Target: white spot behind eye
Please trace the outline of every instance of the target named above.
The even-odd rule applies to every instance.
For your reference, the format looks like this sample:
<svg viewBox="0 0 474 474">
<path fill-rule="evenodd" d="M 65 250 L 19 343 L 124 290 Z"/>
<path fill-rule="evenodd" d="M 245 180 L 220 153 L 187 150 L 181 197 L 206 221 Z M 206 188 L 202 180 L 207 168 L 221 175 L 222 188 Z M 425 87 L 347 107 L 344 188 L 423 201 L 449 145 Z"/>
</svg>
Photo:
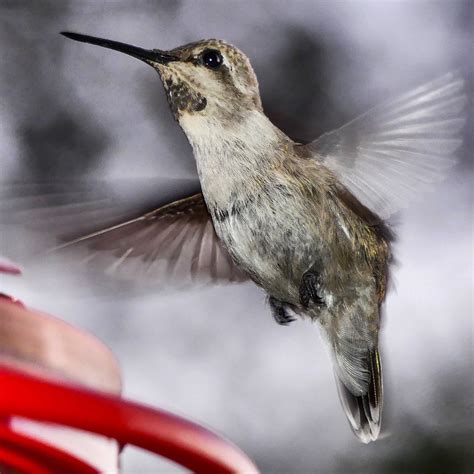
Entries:
<svg viewBox="0 0 474 474">
<path fill-rule="evenodd" d="M 231 64 L 226 55 L 221 52 L 222 58 L 223 58 L 223 62 L 222 64 L 226 66 L 229 70 L 233 70 L 232 64 Z"/>
</svg>

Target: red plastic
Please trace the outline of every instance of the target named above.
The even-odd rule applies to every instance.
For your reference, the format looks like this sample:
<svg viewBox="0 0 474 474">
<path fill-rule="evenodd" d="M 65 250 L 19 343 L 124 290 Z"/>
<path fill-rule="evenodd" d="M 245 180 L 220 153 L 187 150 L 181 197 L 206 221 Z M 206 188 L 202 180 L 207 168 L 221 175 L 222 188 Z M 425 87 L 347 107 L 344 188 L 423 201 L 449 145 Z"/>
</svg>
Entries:
<svg viewBox="0 0 474 474">
<path fill-rule="evenodd" d="M 65 425 L 114 438 L 121 444 L 132 444 L 167 458 L 195 472 L 216 473 L 240 472 L 249 474 L 258 472 L 257 468 L 241 450 L 216 434 L 194 423 L 164 411 L 150 408 L 115 397 L 70 384 L 54 382 L 14 370 L 0 365 L 0 416 L 12 415 Z"/>
<path fill-rule="evenodd" d="M 21 269 L 15 265 L 9 262 L 0 259 L 0 273 L 5 273 L 15 275 L 21 275 Z"/>
<path fill-rule="evenodd" d="M 25 307 L 25 305 L 18 299 L 9 295 L 0 292 L 0 300 L 2 300 L 2 299 L 14 304 L 18 305 L 21 307 Z"/>
<path fill-rule="evenodd" d="M 0 469 L 6 467 L 15 470 L 13 472 L 43 474 L 54 474 L 53 472 L 45 468 L 42 464 L 32 460 L 27 456 L 15 449 L 8 449 L 0 445 Z"/>
<path fill-rule="evenodd" d="M 91 466 L 67 453 L 52 446 L 25 435 L 11 431 L 8 427 L 0 424 L 0 445 L 3 452 L 0 450 L 0 462 L 15 467 L 22 472 L 24 471 L 39 474 L 43 472 L 48 473 L 66 472 L 70 474 L 98 474 L 98 471 Z M 25 465 L 21 469 L 19 463 L 23 463 Z M 28 462 L 36 467 L 28 467 Z"/>
</svg>

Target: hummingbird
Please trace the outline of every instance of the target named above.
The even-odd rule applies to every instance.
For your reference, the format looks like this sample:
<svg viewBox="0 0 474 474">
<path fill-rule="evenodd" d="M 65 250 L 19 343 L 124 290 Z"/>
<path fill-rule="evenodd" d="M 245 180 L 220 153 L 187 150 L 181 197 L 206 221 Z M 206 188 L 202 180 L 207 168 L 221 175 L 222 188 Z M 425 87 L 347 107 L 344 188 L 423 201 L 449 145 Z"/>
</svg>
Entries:
<svg viewBox="0 0 474 474">
<path fill-rule="evenodd" d="M 278 324 L 287 325 L 299 317 L 318 323 L 331 355 L 339 398 L 353 432 L 363 444 L 375 441 L 380 433 L 383 402 L 382 366 L 378 346 L 380 323 L 389 281 L 394 233 L 387 219 L 407 205 L 431 184 L 441 179 L 455 162 L 455 152 L 461 144 L 460 132 L 464 124 L 463 111 L 465 104 L 464 81 L 458 73 L 450 73 L 372 109 L 339 128 L 305 144 L 295 142 L 273 124 L 264 112 L 256 76 L 247 56 L 234 46 L 218 39 L 202 40 L 169 50 L 145 49 L 116 41 L 63 31 L 68 38 L 118 51 L 137 58 L 155 69 L 161 79 L 171 111 L 191 145 L 196 163 L 202 192 L 167 204 L 143 215 L 68 242 L 64 246 L 85 244 L 96 253 L 107 252 L 114 258 L 114 269 L 128 267 L 150 278 L 155 268 L 164 265 L 167 272 L 181 272 L 195 279 L 204 278 L 211 282 L 251 280 L 266 292 L 271 313 Z"/>
</svg>

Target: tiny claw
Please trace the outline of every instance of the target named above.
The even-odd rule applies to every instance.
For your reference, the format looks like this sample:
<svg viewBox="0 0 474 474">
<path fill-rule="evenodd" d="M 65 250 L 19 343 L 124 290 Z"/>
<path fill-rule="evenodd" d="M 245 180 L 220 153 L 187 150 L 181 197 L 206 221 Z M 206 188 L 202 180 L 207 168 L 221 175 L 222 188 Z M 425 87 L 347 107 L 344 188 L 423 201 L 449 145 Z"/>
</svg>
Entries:
<svg viewBox="0 0 474 474">
<path fill-rule="evenodd" d="M 285 319 L 282 318 L 277 321 L 279 325 L 287 326 L 291 323 L 297 320 L 293 317 L 287 314 L 285 316 Z"/>
<path fill-rule="evenodd" d="M 273 297 L 269 297 L 269 302 L 273 317 L 278 324 L 283 326 L 287 326 L 294 321 L 296 321 L 296 318 L 289 314 L 287 310 L 288 305 L 280 301 Z"/>
<path fill-rule="evenodd" d="M 302 277 L 300 288 L 300 302 L 302 306 L 306 309 L 308 308 L 311 301 L 312 301 L 318 306 L 324 306 L 325 302 L 318 292 L 320 288 L 320 284 L 319 275 L 310 271 L 305 273 Z"/>
</svg>

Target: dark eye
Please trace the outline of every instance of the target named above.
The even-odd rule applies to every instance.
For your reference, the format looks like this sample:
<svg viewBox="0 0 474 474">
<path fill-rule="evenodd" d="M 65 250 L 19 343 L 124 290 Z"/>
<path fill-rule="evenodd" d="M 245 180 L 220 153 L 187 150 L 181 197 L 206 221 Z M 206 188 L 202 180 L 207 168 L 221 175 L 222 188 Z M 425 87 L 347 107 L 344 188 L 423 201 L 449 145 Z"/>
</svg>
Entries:
<svg viewBox="0 0 474 474">
<path fill-rule="evenodd" d="M 221 53 L 216 50 L 208 49 L 204 51 L 203 52 L 201 56 L 203 64 L 207 67 L 213 69 L 218 67 L 222 64 L 223 60 Z"/>
</svg>

